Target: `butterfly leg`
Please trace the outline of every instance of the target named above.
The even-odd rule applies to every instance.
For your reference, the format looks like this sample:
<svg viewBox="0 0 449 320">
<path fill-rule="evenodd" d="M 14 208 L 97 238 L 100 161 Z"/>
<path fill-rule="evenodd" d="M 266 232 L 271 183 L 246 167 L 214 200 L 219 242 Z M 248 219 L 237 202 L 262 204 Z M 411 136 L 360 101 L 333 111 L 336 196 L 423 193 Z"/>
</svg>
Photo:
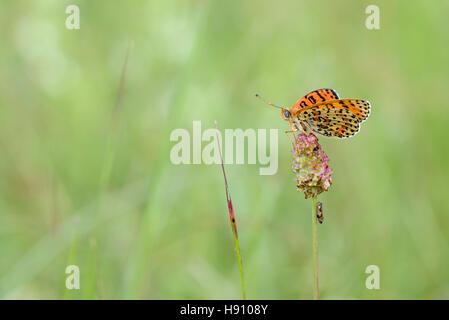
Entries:
<svg viewBox="0 0 449 320">
<path fill-rule="evenodd" d="M 289 133 L 293 133 L 295 140 L 296 142 L 296 137 L 294 133 L 297 130 L 286 130 L 285 133 L 289 139 L 292 144 L 293 149 L 295 147 L 295 143 L 293 143 L 293 142 L 289 134 Z"/>
</svg>

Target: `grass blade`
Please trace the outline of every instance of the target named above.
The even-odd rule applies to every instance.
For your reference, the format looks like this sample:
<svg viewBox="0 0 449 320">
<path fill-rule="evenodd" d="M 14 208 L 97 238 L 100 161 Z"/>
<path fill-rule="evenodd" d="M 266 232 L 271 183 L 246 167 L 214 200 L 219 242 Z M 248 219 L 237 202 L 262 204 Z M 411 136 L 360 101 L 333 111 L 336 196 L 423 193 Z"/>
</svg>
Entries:
<svg viewBox="0 0 449 320">
<path fill-rule="evenodd" d="M 215 120 L 215 127 L 217 131 L 216 134 L 219 153 L 220 154 L 221 164 L 223 174 L 225 183 L 226 195 L 228 208 L 234 239 L 235 247 L 237 254 L 240 273 L 242 288 L 242 296 L 245 301 L 246 299 L 246 295 L 244 282 L 243 269 L 239 243 L 238 236 L 236 221 L 234 211 L 230 194 L 227 181 L 226 175 L 224 167 L 223 158 L 221 150 L 219 134 L 218 133 L 217 123 Z"/>
</svg>

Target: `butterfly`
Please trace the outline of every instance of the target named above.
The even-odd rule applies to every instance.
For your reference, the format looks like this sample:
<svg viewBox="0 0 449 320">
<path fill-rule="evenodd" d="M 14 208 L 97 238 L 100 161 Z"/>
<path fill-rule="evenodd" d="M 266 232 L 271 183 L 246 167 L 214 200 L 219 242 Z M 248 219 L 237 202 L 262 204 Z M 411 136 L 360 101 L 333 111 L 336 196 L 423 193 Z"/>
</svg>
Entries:
<svg viewBox="0 0 449 320">
<path fill-rule="evenodd" d="M 330 137 L 347 138 L 356 134 L 360 129 L 360 124 L 364 122 L 369 116 L 371 106 L 369 101 L 360 99 L 340 99 L 336 91 L 331 89 L 318 89 L 307 94 L 301 98 L 290 108 L 284 108 L 265 101 L 257 93 L 256 96 L 270 105 L 281 109 L 281 115 L 284 120 L 288 121 L 292 130 L 285 131 L 290 132 L 302 131 L 308 134 L 312 132 Z"/>
</svg>

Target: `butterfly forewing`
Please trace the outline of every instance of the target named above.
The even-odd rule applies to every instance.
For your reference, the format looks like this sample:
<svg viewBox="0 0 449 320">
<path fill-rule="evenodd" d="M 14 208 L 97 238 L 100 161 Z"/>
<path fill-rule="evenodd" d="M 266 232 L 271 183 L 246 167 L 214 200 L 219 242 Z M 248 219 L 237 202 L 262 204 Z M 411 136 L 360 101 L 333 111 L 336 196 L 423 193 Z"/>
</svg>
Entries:
<svg viewBox="0 0 449 320">
<path fill-rule="evenodd" d="M 321 102 L 335 100 L 339 99 L 339 97 L 336 91 L 332 89 L 319 89 L 312 91 L 297 101 L 293 107 L 296 111 L 298 111 L 308 106 L 314 105 Z"/>
</svg>

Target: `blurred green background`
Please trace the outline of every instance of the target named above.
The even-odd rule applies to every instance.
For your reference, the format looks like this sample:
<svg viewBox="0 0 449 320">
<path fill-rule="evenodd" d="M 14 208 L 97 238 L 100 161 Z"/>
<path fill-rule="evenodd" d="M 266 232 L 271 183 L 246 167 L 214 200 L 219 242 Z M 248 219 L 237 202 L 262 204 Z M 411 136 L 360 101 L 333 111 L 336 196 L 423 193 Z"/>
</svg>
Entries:
<svg viewBox="0 0 449 320">
<path fill-rule="evenodd" d="M 357 136 L 345 140 L 319 138 L 334 170 L 332 189 L 321 196 L 326 221 L 319 228 L 320 294 L 322 299 L 449 299 L 449 249 L 448 145 L 449 31 L 447 21 L 448 1 L 231 1 L 22 1 L 0 2 L 0 298 L 53 299 L 241 299 L 239 272 L 227 210 L 222 172 L 218 165 L 173 165 L 170 161 L 170 134 L 175 127 L 192 131 L 192 120 L 202 120 L 203 131 L 217 120 L 220 128 L 279 128 L 279 171 L 273 176 L 259 176 L 259 165 L 226 165 L 239 231 L 248 299 L 311 299 L 313 292 L 311 221 L 311 200 L 296 191 L 290 166 L 291 156 L 289 143 L 282 131 L 288 129 L 277 110 L 266 107 L 253 97 L 256 92 L 278 104 L 289 106 L 309 91 L 320 88 L 334 88 L 342 97 L 369 99 L 372 104 L 372 114 Z M 67 290 L 65 268 L 72 263 L 81 268 L 81 290 Z M 65 8 L 70 4 L 80 6 L 81 30 L 67 30 Z M 367 30 L 365 8 L 372 3 L 380 7 L 380 30 Z M 380 290 L 368 290 L 365 286 L 367 265 L 380 267 Z M 130 46 L 128 64 L 123 67 Z"/>
</svg>

